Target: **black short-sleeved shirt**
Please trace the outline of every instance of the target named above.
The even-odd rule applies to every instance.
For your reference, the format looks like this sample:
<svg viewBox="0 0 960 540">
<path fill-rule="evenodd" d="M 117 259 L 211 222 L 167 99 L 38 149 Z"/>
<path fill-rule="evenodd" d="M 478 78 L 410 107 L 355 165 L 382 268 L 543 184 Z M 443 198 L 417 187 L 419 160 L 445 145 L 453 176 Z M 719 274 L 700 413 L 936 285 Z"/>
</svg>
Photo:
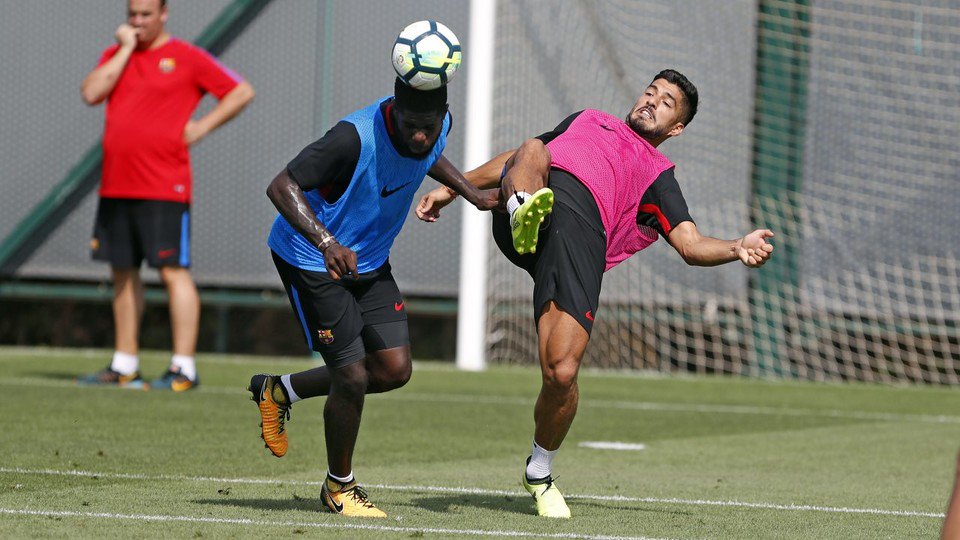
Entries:
<svg viewBox="0 0 960 540">
<path fill-rule="evenodd" d="M 317 189 L 327 202 L 333 203 L 345 192 L 355 172 L 361 150 L 361 142 L 354 124 L 341 120 L 320 138 L 303 149 L 287 166 L 287 171 L 291 178 L 305 191 Z M 396 121 L 387 122 L 388 130 L 392 144 L 399 154 L 405 157 L 417 158 L 421 156 L 411 153 L 403 142 L 397 129 L 390 129 Z M 393 97 L 380 103 L 381 114 L 386 118 L 393 114 Z M 448 133 L 452 128 L 452 116 Z"/>
<path fill-rule="evenodd" d="M 648 188 L 644 193 L 640 202 L 636 221 L 638 225 L 644 225 L 652 228 L 665 238 L 679 224 L 684 221 L 692 221 L 689 211 L 678 182 L 675 177 L 673 168 L 663 171 L 660 175 Z M 569 116 L 552 130 L 535 137 L 545 144 L 550 142 L 565 131 L 583 110 Z"/>
</svg>

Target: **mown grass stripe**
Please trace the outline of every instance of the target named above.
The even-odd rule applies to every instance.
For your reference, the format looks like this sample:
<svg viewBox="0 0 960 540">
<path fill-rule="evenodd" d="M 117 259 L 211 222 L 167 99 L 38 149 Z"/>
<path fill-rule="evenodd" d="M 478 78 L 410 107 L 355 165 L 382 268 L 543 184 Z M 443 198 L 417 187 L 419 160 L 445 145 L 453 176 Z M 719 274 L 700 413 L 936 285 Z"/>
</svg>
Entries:
<svg viewBox="0 0 960 540">
<path fill-rule="evenodd" d="M 598 535 L 589 535 L 573 533 L 547 533 L 501 530 L 461 529 L 418 527 L 406 527 L 353 523 L 324 523 L 316 522 L 256 520 L 245 518 L 219 518 L 173 515 L 124 514 L 116 513 L 0 508 L 0 514 L 64 517 L 76 517 L 161 522 L 178 522 L 295 527 L 395 532 L 416 534 L 429 533 L 446 535 L 501 537 L 548 538 L 583 540 L 656 540 L 648 537 L 633 537 Z"/>
<path fill-rule="evenodd" d="M 939 424 L 960 424 L 960 416 L 889 413 L 861 411 L 823 410 L 812 409 L 695 403 L 638 402 L 603 400 L 589 400 L 581 403 L 580 408 L 585 410 L 594 408 L 607 409 L 713 414 L 751 415 L 830 418 L 850 420 Z M 484 404 L 506 406 L 532 406 L 535 398 L 524 398 L 509 396 L 450 394 L 428 394 L 402 391 L 394 393 L 371 396 L 372 400 L 390 400 L 445 403 Z M 37 377 L 0 378 L 1 385 L 73 388 L 79 387 L 74 381 L 44 379 Z M 190 392 L 236 395 L 248 393 L 244 388 L 203 385 Z M 103 386 L 94 389 L 131 391 L 131 389 Z"/>
<path fill-rule="evenodd" d="M 758 503 L 754 502 L 695 499 L 592 495 L 587 494 L 566 494 L 568 500 L 588 500 L 608 502 L 622 502 L 708 506 L 795 511 L 807 511 L 850 514 L 867 514 L 888 516 L 945 518 L 943 513 L 906 510 L 895 510 L 795 504 Z M 47 469 L 31 469 L 0 467 L 0 473 L 69 476 L 164 481 L 186 481 L 268 485 L 275 484 L 314 486 L 322 485 L 322 481 L 303 481 L 279 479 L 231 478 L 177 475 L 149 475 L 134 473 L 107 473 L 73 470 L 66 471 Z M 514 496 L 527 497 L 526 492 L 462 487 L 375 484 L 365 484 L 369 488 L 397 491 L 455 493 L 460 494 Z"/>
</svg>

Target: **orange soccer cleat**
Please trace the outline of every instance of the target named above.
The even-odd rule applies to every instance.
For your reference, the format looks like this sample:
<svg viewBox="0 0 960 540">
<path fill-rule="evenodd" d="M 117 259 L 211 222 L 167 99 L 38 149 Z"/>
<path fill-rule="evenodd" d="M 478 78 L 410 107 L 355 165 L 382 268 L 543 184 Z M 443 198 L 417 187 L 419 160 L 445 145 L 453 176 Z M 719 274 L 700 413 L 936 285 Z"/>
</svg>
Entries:
<svg viewBox="0 0 960 540">
<path fill-rule="evenodd" d="M 291 403 L 278 376 L 259 374 L 252 377 L 248 389 L 253 395 L 252 401 L 257 402 L 261 417 L 261 437 L 264 441 L 267 448 L 277 457 L 283 457 L 288 450 L 288 441 L 285 429 L 285 422 L 290 419 L 290 413 Z"/>
</svg>

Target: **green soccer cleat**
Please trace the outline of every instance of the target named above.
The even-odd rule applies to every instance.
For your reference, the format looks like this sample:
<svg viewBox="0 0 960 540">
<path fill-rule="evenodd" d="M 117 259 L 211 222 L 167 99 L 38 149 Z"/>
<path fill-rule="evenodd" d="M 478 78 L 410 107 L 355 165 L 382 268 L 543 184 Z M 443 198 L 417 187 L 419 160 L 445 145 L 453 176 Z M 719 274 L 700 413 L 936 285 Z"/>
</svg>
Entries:
<svg viewBox="0 0 960 540">
<path fill-rule="evenodd" d="M 102 370 L 82 377 L 78 378 L 77 383 L 82 386 L 112 386 L 133 389 L 147 390 L 148 388 L 141 376 L 139 370 L 129 375 L 123 375 L 113 370 L 108 366 Z"/>
<path fill-rule="evenodd" d="M 546 218 L 552 211 L 555 196 L 550 188 L 542 188 L 533 194 L 516 209 L 510 216 L 511 229 L 514 247 L 518 254 L 534 253 L 536 251 L 540 226 Z"/>
<path fill-rule="evenodd" d="M 522 485 L 531 495 L 534 499 L 538 516 L 554 518 L 570 518 L 571 514 L 563 496 L 556 487 L 551 476 L 535 480 L 528 480 L 525 471 L 522 475 Z"/>
</svg>

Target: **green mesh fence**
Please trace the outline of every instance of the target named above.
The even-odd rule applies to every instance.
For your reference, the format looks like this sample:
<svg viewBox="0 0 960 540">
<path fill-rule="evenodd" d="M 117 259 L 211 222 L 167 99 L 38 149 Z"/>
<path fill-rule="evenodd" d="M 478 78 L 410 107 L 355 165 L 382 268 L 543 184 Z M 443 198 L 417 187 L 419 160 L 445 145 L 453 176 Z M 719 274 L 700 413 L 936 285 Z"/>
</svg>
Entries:
<svg viewBox="0 0 960 540">
<path fill-rule="evenodd" d="M 760 226 L 777 232 L 775 258 L 759 272 L 735 264 L 713 269 L 687 268 L 663 241 L 607 274 L 585 366 L 815 379 L 956 384 L 960 381 L 960 266 L 958 256 L 960 192 L 958 136 L 960 113 L 960 3 L 941 1 L 886 2 L 869 0 L 724 2 L 707 11 L 693 1 L 665 5 L 610 0 L 570 3 L 562 13 L 542 13 L 540 2 L 519 2 L 499 11 L 497 102 L 495 146 L 498 151 L 549 128 L 570 112 L 589 106 L 622 116 L 651 75 L 663 67 L 677 67 L 700 87 L 701 111 L 683 136 L 660 147 L 678 164 L 676 173 L 701 232 L 731 239 Z M 495 249 L 491 254 L 488 352 L 493 362 L 536 362 L 537 353 L 529 277 L 511 267 Z M 537 57 L 537 69 L 507 56 L 517 50 L 525 61 Z"/>
</svg>

